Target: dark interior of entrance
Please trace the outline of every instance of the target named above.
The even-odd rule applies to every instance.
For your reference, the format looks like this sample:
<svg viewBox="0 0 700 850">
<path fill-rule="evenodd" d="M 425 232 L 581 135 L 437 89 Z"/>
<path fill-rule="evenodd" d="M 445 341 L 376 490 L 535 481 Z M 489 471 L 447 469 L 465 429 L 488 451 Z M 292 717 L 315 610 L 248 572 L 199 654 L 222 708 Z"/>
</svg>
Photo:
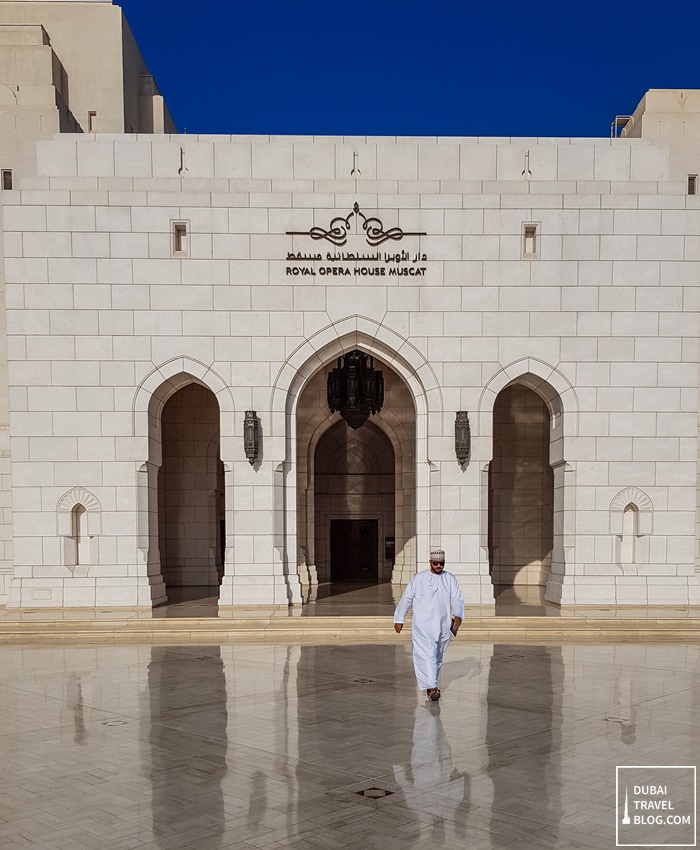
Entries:
<svg viewBox="0 0 700 850">
<path fill-rule="evenodd" d="M 338 519 L 330 521 L 331 557 L 331 582 L 352 582 L 373 583 L 379 581 L 378 564 L 378 521 L 374 519 L 357 519 L 353 520 Z"/>
<path fill-rule="evenodd" d="M 544 586 L 549 575 L 553 542 L 553 472 L 549 463 L 550 417 L 547 406 L 537 393 L 525 386 L 512 384 L 499 394 L 494 405 L 494 453 L 489 472 L 489 547 L 491 575 L 497 597 L 504 590 L 516 587 L 522 590 Z"/>
<path fill-rule="evenodd" d="M 223 574 L 224 550 L 224 479 L 219 446 L 219 407 L 213 392 L 193 382 L 178 391 L 165 403 L 161 417 L 161 432 L 163 457 L 158 479 L 159 548 L 162 574 L 170 603 L 217 595 Z"/>
<path fill-rule="evenodd" d="M 393 448 L 387 436 L 370 420 L 355 431 L 341 420 L 330 427 L 320 439 L 315 452 L 315 548 L 319 582 L 359 583 L 368 584 L 390 580 L 393 563 L 393 548 L 386 543 L 395 537 L 395 461 Z"/>
</svg>

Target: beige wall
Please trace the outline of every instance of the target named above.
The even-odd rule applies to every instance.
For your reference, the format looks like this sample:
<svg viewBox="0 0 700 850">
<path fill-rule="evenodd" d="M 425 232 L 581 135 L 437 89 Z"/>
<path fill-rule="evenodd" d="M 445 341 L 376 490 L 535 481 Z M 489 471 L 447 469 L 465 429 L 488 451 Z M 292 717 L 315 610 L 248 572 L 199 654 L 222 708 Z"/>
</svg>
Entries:
<svg viewBox="0 0 700 850">
<path fill-rule="evenodd" d="M 669 164 L 669 179 L 673 181 L 686 181 L 688 174 L 700 174 L 700 90 L 660 89 L 652 89 L 646 93 L 622 134 L 625 138 L 643 138 L 668 147 L 671 152 Z"/>
<path fill-rule="evenodd" d="M 0 4 L 0 24 L 41 24 L 48 34 L 52 48 L 68 72 L 68 103 L 79 124 L 86 132 L 88 111 L 97 111 L 99 132 L 124 133 L 124 103 L 122 61 L 122 12 L 119 7 L 100 2 L 71 3 L 63 2 L 29 2 L 15 3 L 4 0 Z"/>
<path fill-rule="evenodd" d="M 120 8 L 107 2 L 43 2 L 31 0 L 19 3 L 0 0 L 0 131 L 2 167 L 15 169 L 17 178 L 34 175 L 36 168 L 34 141 L 51 138 L 56 132 L 145 133 L 177 132 L 167 108 Z M 88 115 L 91 111 L 97 114 L 91 131 Z"/>
<path fill-rule="evenodd" d="M 123 130 L 128 133 L 136 132 L 145 133 L 176 133 L 177 129 L 170 115 L 169 111 L 154 79 L 151 75 L 126 19 L 122 15 L 123 87 L 124 105 Z"/>
<path fill-rule="evenodd" d="M 294 564 L 300 548 L 313 545 L 313 501 L 302 502 L 313 489 L 312 440 L 332 423 L 324 406 L 324 370 L 343 352 L 359 346 L 392 365 L 397 389 L 375 421 L 389 437 L 401 467 L 408 544 L 417 538 L 420 548 L 405 560 L 408 576 L 439 541 L 471 600 L 492 600 L 487 547 L 485 469 L 492 460 L 492 404 L 499 392 L 516 379 L 546 393 L 552 414 L 550 462 L 554 468 L 557 530 L 548 598 L 566 604 L 697 604 L 700 599 L 693 558 L 697 439 L 697 324 L 700 197 L 687 197 L 685 182 L 668 180 L 673 151 L 652 139 L 335 139 L 195 137 L 99 137 L 63 134 L 39 145 L 41 174 L 4 206 L 12 410 L 15 573 L 9 598 L 13 605 L 140 604 L 162 600 L 151 467 L 156 463 L 150 403 L 170 380 L 200 380 L 218 394 L 231 536 L 221 598 L 233 605 L 301 601 Z M 387 226 L 405 229 L 407 251 L 425 254 L 425 276 L 362 278 L 353 259 L 333 260 L 348 276 L 328 276 L 314 259 L 291 264 L 284 257 L 318 250 L 306 233 L 349 213 L 355 200 Z M 100 545 L 101 563 L 79 583 L 61 562 L 56 503 L 73 487 L 92 488 L 108 522 Z M 619 563 L 612 554 L 617 518 L 631 501 L 648 521 L 648 560 Z M 257 409 L 264 435 L 262 457 L 251 467 L 242 449 L 243 410 Z M 469 410 L 473 431 L 471 463 L 459 465 L 455 458 L 454 415 Z M 188 256 L 172 256 L 174 216 L 189 221 Z M 536 221 L 541 229 L 538 257 L 523 256 L 523 226 Z M 350 256 L 368 252 L 361 226 L 347 236 Z M 315 402 L 300 396 L 304 386 L 316 390 Z M 308 275 L 293 278 L 292 267 L 303 266 Z M 362 174 L 350 178 L 358 156 Z M 179 174 L 183 149 L 189 169 Z"/>
<path fill-rule="evenodd" d="M 148 132 L 176 132 L 167 109 L 119 7 L 100 0 L 88 2 L 42 2 L 38 0 L 15 2 L 0 1 L 0 168 L 13 171 L 13 192 L 0 190 L 0 233 L 4 234 L 2 206 L 18 194 L 22 180 L 37 175 L 36 141 L 50 139 L 57 133 L 79 133 L 88 131 L 88 111 L 97 112 L 96 130 L 101 133 Z M 0 600 L 5 597 L 12 566 L 12 524 L 7 385 L 7 355 L 5 309 L 4 244 L 0 238 Z"/>
</svg>

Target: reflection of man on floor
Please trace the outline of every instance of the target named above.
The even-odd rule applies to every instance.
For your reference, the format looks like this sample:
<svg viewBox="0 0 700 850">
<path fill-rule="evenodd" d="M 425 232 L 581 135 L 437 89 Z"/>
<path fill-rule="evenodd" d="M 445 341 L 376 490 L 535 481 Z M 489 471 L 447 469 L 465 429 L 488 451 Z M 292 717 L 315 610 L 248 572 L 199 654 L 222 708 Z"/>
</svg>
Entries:
<svg viewBox="0 0 700 850">
<path fill-rule="evenodd" d="M 440 707 L 424 703 L 416 708 L 415 713 L 410 771 L 403 765 L 394 765 L 395 780 L 405 795 L 407 805 L 411 810 L 433 815 L 432 832 L 433 840 L 444 838 L 445 822 L 452 824 L 457 835 L 464 835 L 470 795 L 470 777 L 454 768 L 451 748 L 440 718 Z"/>
<path fill-rule="evenodd" d="M 412 632 L 414 669 L 419 688 L 425 689 L 431 700 L 438 700 L 440 696 L 438 681 L 444 654 L 452 636 L 451 625 L 455 634 L 462 622 L 464 614 L 463 594 L 454 575 L 444 570 L 445 554 L 442 549 L 434 549 L 430 556 L 430 569 L 417 573 L 409 582 L 396 608 L 394 619 L 396 633 L 401 632 L 409 607 L 413 607 Z"/>
</svg>

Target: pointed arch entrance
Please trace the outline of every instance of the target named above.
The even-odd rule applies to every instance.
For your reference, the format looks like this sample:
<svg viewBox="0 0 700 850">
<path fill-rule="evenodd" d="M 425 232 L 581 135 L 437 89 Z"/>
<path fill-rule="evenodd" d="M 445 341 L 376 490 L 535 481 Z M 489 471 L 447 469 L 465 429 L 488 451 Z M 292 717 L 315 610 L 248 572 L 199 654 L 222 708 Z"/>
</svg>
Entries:
<svg viewBox="0 0 700 850">
<path fill-rule="evenodd" d="M 551 570 L 554 530 L 554 475 L 549 461 L 550 449 L 550 413 L 544 401 L 533 389 L 517 382 L 503 389 L 496 398 L 493 410 L 493 456 L 489 470 L 489 555 L 491 575 L 496 594 L 513 587 L 545 587 Z"/>
<path fill-rule="evenodd" d="M 374 354 L 374 367 L 382 371 L 384 379 L 384 403 L 382 410 L 354 432 L 337 413 L 331 414 L 327 404 L 327 376 L 335 361 L 321 368 L 309 379 L 300 396 L 296 411 L 297 453 L 297 535 L 299 571 L 302 584 L 306 586 L 329 582 L 372 583 L 391 581 L 403 583 L 416 571 L 416 409 L 411 392 L 401 376 L 385 361 Z"/>
<path fill-rule="evenodd" d="M 202 384 L 191 382 L 174 392 L 164 404 L 161 415 L 162 462 L 158 472 L 158 537 L 162 577 L 170 600 L 216 596 L 223 576 L 223 563 L 225 532 L 224 472 L 220 456 L 220 410 L 215 394 Z"/>
<path fill-rule="evenodd" d="M 545 599 L 556 603 L 573 602 L 573 573 L 571 565 L 575 563 L 576 520 L 575 499 L 575 464 L 568 463 L 569 439 L 578 434 L 578 400 L 574 388 L 559 370 L 536 358 L 523 358 L 498 371 L 485 386 L 479 402 L 479 429 L 484 437 L 496 437 L 495 403 L 501 391 L 513 385 L 525 387 L 535 392 L 545 405 L 548 416 L 549 439 L 548 459 L 553 475 L 553 533 L 549 574 L 546 582 Z M 482 498 L 484 523 L 481 530 L 482 549 L 493 585 L 493 567 L 495 542 L 493 535 L 494 501 L 489 485 L 492 460 L 482 466 Z"/>
</svg>

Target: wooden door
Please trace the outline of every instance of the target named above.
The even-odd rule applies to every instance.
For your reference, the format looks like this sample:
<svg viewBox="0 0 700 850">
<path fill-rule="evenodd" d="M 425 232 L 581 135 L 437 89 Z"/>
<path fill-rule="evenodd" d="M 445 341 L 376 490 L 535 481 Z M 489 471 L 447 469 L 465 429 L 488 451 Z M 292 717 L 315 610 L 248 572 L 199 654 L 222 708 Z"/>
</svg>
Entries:
<svg viewBox="0 0 700 850">
<path fill-rule="evenodd" d="M 377 582 L 379 577 L 377 548 L 378 538 L 378 521 L 374 519 L 363 519 L 359 520 L 330 520 L 331 581 L 346 582 Z"/>
</svg>

